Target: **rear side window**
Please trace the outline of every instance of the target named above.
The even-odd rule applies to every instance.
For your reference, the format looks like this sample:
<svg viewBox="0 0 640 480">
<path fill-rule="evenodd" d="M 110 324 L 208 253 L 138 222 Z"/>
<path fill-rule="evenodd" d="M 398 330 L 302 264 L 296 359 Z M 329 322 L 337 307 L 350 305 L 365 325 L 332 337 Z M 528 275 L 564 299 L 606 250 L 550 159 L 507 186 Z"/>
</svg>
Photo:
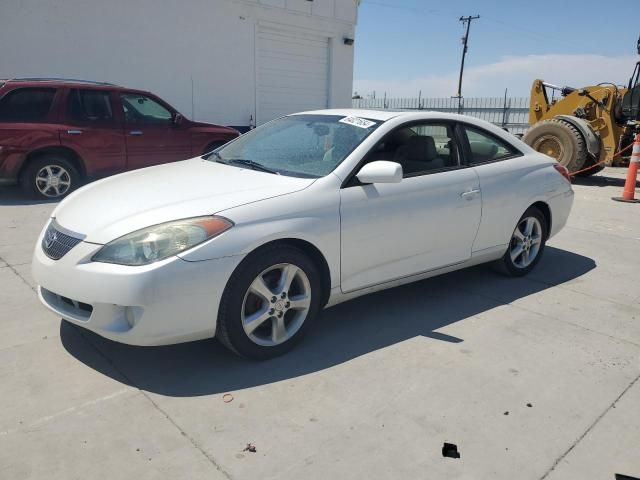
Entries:
<svg viewBox="0 0 640 480">
<path fill-rule="evenodd" d="M 46 120 L 48 114 L 51 108 L 56 89 L 51 88 L 21 88 L 10 91 L 0 99 L 0 121 L 7 122 L 36 122 Z"/>
<path fill-rule="evenodd" d="M 113 121 L 113 113 L 110 98 L 110 93 L 107 91 L 88 89 L 71 89 L 67 101 L 67 110 L 69 119 L 75 122 L 86 123 L 101 123 Z"/>
<path fill-rule="evenodd" d="M 468 140 L 471 154 L 471 163 L 485 163 L 509 158 L 521 154 L 514 147 L 485 131 L 471 127 L 465 126 L 466 135 Z"/>
</svg>

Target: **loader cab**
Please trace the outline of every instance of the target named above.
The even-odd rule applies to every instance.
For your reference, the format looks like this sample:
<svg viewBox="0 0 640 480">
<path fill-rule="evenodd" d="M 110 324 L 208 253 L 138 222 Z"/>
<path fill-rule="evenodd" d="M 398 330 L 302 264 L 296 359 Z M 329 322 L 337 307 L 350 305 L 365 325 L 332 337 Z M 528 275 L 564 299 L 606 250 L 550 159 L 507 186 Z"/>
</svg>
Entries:
<svg viewBox="0 0 640 480">
<path fill-rule="evenodd" d="M 629 81 L 628 90 L 624 95 L 622 101 L 622 117 L 625 123 L 631 121 L 640 121 L 640 62 L 638 62 L 635 67 L 634 71 Z"/>
</svg>

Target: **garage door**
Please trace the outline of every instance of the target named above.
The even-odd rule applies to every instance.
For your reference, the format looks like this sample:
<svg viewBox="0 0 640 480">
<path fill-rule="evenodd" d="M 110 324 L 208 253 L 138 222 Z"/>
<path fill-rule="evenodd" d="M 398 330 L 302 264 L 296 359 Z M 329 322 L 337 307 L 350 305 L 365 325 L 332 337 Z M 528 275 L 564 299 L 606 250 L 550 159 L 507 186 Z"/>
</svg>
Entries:
<svg viewBox="0 0 640 480">
<path fill-rule="evenodd" d="M 325 37 L 259 26 L 256 49 L 257 65 L 256 77 L 257 99 L 257 119 L 259 124 L 289 113 L 307 110 L 324 108 L 328 107 L 329 49 L 329 39 Z"/>
</svg>

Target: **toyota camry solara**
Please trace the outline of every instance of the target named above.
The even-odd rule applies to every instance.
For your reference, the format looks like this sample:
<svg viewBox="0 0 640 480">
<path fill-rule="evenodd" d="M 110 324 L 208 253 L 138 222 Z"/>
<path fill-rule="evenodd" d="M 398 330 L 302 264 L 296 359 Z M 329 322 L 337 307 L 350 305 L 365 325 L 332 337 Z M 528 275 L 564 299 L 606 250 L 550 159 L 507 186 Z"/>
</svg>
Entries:
<svg viewBox="0 0 640 480">
<path fill-rule="evenodd" d="M 542 258 L 546 241 L 565 225 L 574 197 L 566 170 L 508 133 L 484 121 L 452 114 L 340 110 L 323 110 L 286 116 L 268 123 L 202 157 L 122 174 L 84 186 L 59 204 L 38 240 L 32 266 L 41 301 L 65 320 L 116 341 L 136 345 L 161 345 L 214 337 L 243 357 L 267 358 L 286 352 L 302 338 L 322 308 L 368 293 L 486 262 L 493 262 L 509 275 L 520 276 L 529 273 Z"/>
</svg>

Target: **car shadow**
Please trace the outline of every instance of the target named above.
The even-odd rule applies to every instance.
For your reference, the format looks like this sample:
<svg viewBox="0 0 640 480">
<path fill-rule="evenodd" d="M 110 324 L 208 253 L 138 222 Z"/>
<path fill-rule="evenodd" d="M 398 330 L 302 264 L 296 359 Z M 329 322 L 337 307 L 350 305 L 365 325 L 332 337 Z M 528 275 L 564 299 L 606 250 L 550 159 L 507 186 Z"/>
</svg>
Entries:
<svg viewBox="0 0 640 480">
<path fill-rule="evenodd" d="M 31 198 L 22 191 L 20 187 L 16 186 L 0 186 L 0 206 L 16 206 L 29 205 L 52 204 L 59 202 L 59 199 L 37 199 Z"/>
<path fill-rule="evenodd" d="M 59 332 L 63 346 L 73 356 L 90 367 L 123 383 L 166 396 L 187 397 L 222 393 L 271 383 L 319 371 L 418 336 L 428 337 L 440 341 L 460 344 L 463 340 L 437 331 L 443 327 L 463 321 L 494 308 L 547 289 L 583 275 L 595 267 L 595 262 L 590 258 L 548 246 L 542 260 L 529 278 L 506 278 L 483 265 L 365 296 L 326 310 L 319 317 L 305 339 L 292 351 L 278 358 L 261 362 L 248 361 L 232 354 L 214 340 L 208 340 L 163 347 L 133 347 L 110 341 L 63 321 Z M 86 349 L 87 340 L 95 349 Z"/>
</svg>

